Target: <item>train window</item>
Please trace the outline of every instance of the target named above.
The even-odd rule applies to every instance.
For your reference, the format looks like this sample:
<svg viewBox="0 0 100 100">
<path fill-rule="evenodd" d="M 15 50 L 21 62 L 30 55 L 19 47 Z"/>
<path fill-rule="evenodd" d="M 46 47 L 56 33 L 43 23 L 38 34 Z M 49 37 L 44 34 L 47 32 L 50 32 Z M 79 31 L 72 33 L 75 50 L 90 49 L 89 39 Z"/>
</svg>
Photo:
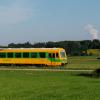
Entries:
<svg viewBox="0 0 100 100">
<path fill-rule="evenodd" d="M 55 58 L 55 53 L 53 53 L 52 58 Z"/>
<path fill-rule="evenodd" d="M 56 54 L 56 58 L 59 58 L 59 54 L 57 52 Z"/>
<path fill-rule="evenodd" d="M 28 52 L 24 52 L 23 54 L 23 58 L 29 58 L 29 53 Z"/>
<path fill-rule="evenodd" d="M 7 57 L 9 58 L 13 58 L 13 53 L 9 52 L 8 54 L 7 52 Z"/>
<path fill-rule="evenodd" d="M 39 54 L 40 58 L 45 58 L 46 57 L 46 53 L 44 52 L 40 52 Z"/>
<path fill-rule="evenodd" d="M 21 53 L 15 53 L 15 58 L 21 58 Z"/>
<path fill-rule="evenodd" d="M 55 53 L 49 53 L 49 58 L 55 58 Z"/>
<path fill-rule="evenodd" d="M 1 52 L 0 54 L 0 58 L 6 58 L 6 53 Z"/>
<path fill-rule="evenodd" d="M 49 54 L 49 58 L 52 58 L 52 54 L 50 52 Z"/>
<path fill-rule="evenodd" d="M 31 58 L 37 58 L 37 54 L 38 53 L 35 52 L 31 53 Z"/>
</svg>

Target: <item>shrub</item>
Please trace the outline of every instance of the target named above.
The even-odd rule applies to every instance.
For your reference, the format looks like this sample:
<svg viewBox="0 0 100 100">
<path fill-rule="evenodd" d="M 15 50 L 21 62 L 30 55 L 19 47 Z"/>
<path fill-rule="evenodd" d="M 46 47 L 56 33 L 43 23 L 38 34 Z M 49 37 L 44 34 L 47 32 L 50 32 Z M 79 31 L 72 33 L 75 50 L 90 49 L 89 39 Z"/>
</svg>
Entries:
<svg viewBox="0 0 100 100">
<path fill-rule="evenodd" d="M 100 77 L 100 68 L 96 69 L 93 71 L 93 77 Z"/>
</svg>

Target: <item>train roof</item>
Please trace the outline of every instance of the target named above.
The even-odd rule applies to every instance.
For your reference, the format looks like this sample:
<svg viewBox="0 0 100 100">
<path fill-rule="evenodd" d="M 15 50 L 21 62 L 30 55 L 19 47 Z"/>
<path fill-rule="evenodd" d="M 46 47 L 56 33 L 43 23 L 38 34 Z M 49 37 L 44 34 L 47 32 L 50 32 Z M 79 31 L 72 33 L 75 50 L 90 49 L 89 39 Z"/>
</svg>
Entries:
<svg viewBox="0 0 100 100">
<path fill-rule="evenodd" d="M 59 49 L 64 49 L 62 48 L 0 48 L 0 50 L 2 50 L 7 49 L 5 50 L 10 49 L 14 49 L 12 50 L 17 49 L 47 49 L 45 50 L 50 49 L 54 50 Z"/>
<path fill-rule="evenodd" d="M 0 51 L 6 51 L 4 52 L 9 51 L 54 51 L 65 50 L 62 48 L 0 48 Z"/>
</svg>

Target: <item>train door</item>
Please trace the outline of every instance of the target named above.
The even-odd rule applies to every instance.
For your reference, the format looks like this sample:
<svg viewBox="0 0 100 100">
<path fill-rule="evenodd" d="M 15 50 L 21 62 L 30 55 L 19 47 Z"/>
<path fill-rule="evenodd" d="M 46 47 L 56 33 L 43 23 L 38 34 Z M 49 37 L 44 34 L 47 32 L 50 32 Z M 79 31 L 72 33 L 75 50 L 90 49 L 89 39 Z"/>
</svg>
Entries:
<svg viewBox="0 0 100 100">
<path fill-rule="evenodd" d="M 55 57 L 55 53 L 49 53 L 50 65 L 55 65 L 53 64 Z"/>
</svg>

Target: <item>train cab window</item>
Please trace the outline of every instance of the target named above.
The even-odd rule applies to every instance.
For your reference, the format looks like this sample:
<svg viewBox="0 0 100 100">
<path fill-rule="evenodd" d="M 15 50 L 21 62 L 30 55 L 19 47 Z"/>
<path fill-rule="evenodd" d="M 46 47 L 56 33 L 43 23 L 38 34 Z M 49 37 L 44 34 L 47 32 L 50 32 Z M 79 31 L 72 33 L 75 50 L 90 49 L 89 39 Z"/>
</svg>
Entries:
<svg viewBox="0 0 100 100">
<path fill-rule="evenodd" d="M 0 58 L 6 58 L 6 53 L 1 52 L 0 54 Z"/>
<path fill-rule="evenodd" d="M 15 53 L 15 58 L 21 58 L 21 53 Z"/>
<path fill-rule="evenodd" d="M 39 54 L 40 58 L 45 58 L 46 56 L 45 52 L 40 52 Z"/>
<path fill-rule="evenodd" d="M 37 54 L 38 53 L 35 52 L 31 53 L 31 58 L 37 58 Z"/>
<path fill-rule="evenodd" d="M 14 53 L 11 52 L 7 53 L 7 58 L 13 58 L 13 54 Z"/>
<path fill-rule="evenodd" d="M 49 58 L 55 58 L 55 53 L 49 53 Z"/>
<path fill-rule="evenodd" d="M 28 52 L 24 52 L 23 54 L 23 58 L 29 58 L 29 53 Z"/>
<path fill-rule="evenodd" d="M 61 58 L 65 58 L 66 56 L 66 55 L 65 51 L 61 51 L 60 54 Z"/>
</svg>

